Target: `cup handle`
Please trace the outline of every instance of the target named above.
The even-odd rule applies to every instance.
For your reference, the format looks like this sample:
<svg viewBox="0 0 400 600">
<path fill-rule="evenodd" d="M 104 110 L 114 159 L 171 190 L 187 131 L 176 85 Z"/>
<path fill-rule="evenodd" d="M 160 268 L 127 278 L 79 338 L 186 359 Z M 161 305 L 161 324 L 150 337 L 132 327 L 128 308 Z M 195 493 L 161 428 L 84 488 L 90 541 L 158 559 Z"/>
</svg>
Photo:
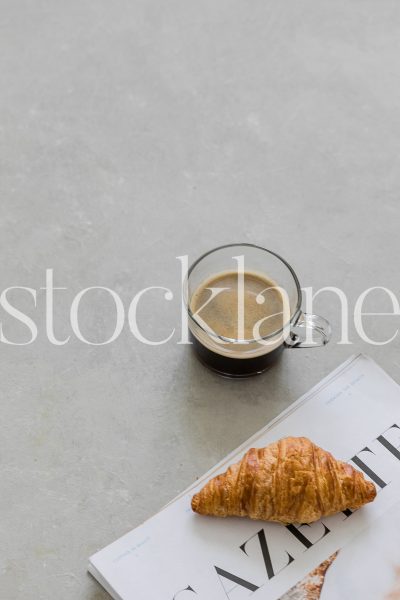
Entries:
<svg viewBox="0 0 400 600">
<path fill-rule="evenodd" d="M 325 345 L 330 341 L 332 332 L 330 324 L 325 318 L 314 314 L 305 313 L 301 313 L 298 319 L 290 328 L 290 334 L 285 341 L 285 345 L 290 348 L 308 348 Z"/>
</svg>

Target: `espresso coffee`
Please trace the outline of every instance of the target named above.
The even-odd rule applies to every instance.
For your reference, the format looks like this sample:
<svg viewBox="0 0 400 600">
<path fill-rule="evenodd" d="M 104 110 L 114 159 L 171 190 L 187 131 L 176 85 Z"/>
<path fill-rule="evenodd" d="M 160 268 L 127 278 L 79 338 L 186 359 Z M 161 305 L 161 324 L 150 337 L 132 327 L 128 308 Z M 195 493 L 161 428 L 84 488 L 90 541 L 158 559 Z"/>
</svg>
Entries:
<svg viewBox="0 0 400 600">
<path fill-rule="evenodd" d="M 283 349 L 283 340 L 274 338 L 274 335 L 282 329 L 284 324 L 284 304 L 281 290 L 273 280 L 262 274 L 246 271 L 241 276 L 235 271 L 226 271 L 217 274 L 202 282 L 192 295 L 189 309 L 208 334 L 190 336 L 200 359 L 209 367 L 221 373 L 225 373 L 230 376 L 246 376 L 263 371 L 274 361 Z M 272 342 L 264 345 L 259 343 L 260 339 L 272 338 Z"/>
<path fill-rule="evenodd" d="M 250 340 L 268 336 L 282 327 L 283 302 L 281 293 L 276 283 L 266 277 L 250 272 L 243 272 L 243 328 L 240 336 L 239 301 L 239 279 L 236 271 L 221 273 L 204 282 L 193 294 L 190 305 L 193 314 L 199 311 L 201 318 L 216 335 L 235 340 L 239 339 Z M 217 292 L 214 298 L 210 299 L 212 290 L 222 290 Z M 257 323 L 261 323 L 255 332 L 254 328 Z"/>
</svg>

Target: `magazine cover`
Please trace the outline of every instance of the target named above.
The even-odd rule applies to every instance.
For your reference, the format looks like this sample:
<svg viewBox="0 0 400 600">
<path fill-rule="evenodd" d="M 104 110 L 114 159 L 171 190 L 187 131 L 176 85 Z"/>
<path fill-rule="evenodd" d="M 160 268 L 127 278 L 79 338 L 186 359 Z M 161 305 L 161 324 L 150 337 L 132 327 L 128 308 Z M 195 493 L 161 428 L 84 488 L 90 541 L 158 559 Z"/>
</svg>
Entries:
<svg viewBox="0 0 400 600">
<path fill-rule="evenodd" d="M 396 549 L 400 520 L 400 388 L 379 366 L 366 356 L 360 355 L 350 359 L 261 431 L 230 455 L 183 494 L 150 520 L 92 557 L 88 569 L 116 598 L 124 600 L 190 599 L 235 600 L 253 599 L 284 600 L 324 598 L 333 600 L 354 599 L 355 590 L 366 599 L 376 600 L 394 597 L 400 561 Z M 377 499 L 358 510 L 346 510 L 308 524 L 280 524 L 233 517 L 218 519 L 196 515 L 191 508 L 191 498 L 215 475 L 222 473 L 250 447 L 261 447 L 285 436 L 304 436 L 314 439 L 322 447 L 330 448 L 335 455 L 358 467 L 377 489 Z"/>
</svg>

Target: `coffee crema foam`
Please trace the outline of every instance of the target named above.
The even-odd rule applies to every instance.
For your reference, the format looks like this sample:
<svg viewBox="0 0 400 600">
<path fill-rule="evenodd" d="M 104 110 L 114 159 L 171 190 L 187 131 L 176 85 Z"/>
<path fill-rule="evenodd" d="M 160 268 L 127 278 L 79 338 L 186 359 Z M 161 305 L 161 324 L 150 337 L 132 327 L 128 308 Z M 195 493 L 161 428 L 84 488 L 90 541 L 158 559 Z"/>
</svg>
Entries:
<svg viewBox="0 0 400 600">
<path fill-rule="evenodd" d="M 200 284 L 193 294 L 190 301 L 190 308 L 193 315 L 199 310 L 199 316 L 216 335 L 235 340 L 239 339 L 238 303 L 239 299 L 239 280 L 237 271 L 225 271 L 216 274 Z M 282 293 L 277 283 L 265 275 L 250 271 L 246 271 L 242 274 L 243 280 L 243 308 L 242 331 L 244 335 L 240 339 L 252 341 L 251 340 L 267 337 L 282 329 L 284 324 L 284 305 Z M 226 288 L 209 301 L 212 291 L 208 288 Z M 258 334 L 254 335 L 254 327 L 260 321 Z"/>
</svg>

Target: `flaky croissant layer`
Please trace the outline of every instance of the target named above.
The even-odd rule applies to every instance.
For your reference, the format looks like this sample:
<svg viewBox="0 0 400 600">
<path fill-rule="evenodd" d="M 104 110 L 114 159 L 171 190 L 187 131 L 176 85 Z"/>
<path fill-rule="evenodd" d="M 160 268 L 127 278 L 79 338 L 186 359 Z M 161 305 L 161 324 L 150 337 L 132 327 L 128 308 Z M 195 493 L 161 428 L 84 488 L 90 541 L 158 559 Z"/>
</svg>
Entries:
<svg viewBox="0 0 400 600">
<path fill-rule="evenodd" d="M 310 523 L 326 516 L 348 509 L 355 510 L 375 499 L 376 491 L 374 484 L 366 480 L 362 474 L 350 465 L 334 458 L 330 453 L 322 449 L 304 437 L 287 437 L 260 449 L 251 448 L 243 457 L 241 461 L 229 467 L 226 472 L 210 480 L 192 499 L 192 510 L 200 514 L 223 517 L 232 516 L 246 516 L 253 519 L 289 523 Z"/>
</svg>

